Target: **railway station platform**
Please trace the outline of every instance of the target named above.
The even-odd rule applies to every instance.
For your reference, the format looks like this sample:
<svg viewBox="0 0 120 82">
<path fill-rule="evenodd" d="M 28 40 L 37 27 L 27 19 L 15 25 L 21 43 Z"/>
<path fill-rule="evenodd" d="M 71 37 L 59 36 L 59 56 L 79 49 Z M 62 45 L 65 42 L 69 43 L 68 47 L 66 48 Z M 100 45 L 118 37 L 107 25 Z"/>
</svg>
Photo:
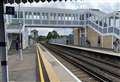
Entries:
<svg viewBox="0 0 120 82">
<path fill-rule="evenodd" d="M 112 50 L 106 49 L 92 48 L 83 47 L 70 45 L 66 45 L 60 44 L 52 43 L 50 44 L 60 45 L 58 46 L 63 46 L 67 47 L 74 48 L 87 51 L 93 52 L 100 53 L 104 55 L 104 54 L 114 56 L 120 57 L 120 52 L 115 52 Z"/>
<path fill-rule="evenodd" d="M 36 70 L 35 72 L 36 67 L 35 56 L 36 58 L 36 53 L 35 46 L 31 46 L 23 50 L 23 60 L 20 60 L 18 55 L 15 50 L 10 51 L 8 54 L 8 62 L 9 76 L 9 81 L 12 82 L 36 82 L 36 75 L 35 77 L 36 73 Z"/>
<path fill-rule="evenodd" d="M 41 60 L 43 60 L 43 64 L 45 65 L 46 71 L 47 71 L 50 82 L 82 82 L 70 71 L 61 63 L 48 51 L 45 47 L 39 44 L 38 47 L 38 51 L 41 53 L 39 55 L 41 56 Z"/>
<path fill-rule="evenodd" d="M 12 82 L 82 82 L 70 71 L 61 63 L 43 46 L 39 44 L 36 44 L 36 45 L 28 47 L 27 49 L 23 50 L 23 58 L 22 62 L 18 57 L 18 54 L 16 54 L 16 51 L 13 51 L 9 52 L 8 59 L 9 76 L 9 81 Z M 0 70 L 0 76 L 2 75 L 1 71 L 1 67 Z M 2 82 L 2 79 L 0 79 L 0 82 Z"/>
</svg>

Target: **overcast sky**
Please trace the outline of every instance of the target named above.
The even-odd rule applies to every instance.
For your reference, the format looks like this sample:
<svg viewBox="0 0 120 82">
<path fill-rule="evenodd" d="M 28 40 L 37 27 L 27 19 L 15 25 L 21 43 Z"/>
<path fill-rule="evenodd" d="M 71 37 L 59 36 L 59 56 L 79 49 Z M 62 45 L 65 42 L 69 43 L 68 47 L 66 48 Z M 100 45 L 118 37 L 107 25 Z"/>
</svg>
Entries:
<svg viewBox="0 0 120 82">
<path fill-rule="evenodd" d="M 47 1 L 43 3 L 41 2 L 37 3 L 35 2 L 31 4 L 29 3 L 24 4 L 22 3 L 21 2 L 20 6 L 29 7 L 29 6 L 38 7 L 47 7 L 60 8 L 69 9 L 73 9 L 88 8 L 96 8 L 101 10 L 107 13 L 109 13 L 113 11 L 117 11 L 120 10 L 120 0 L 71 0 L 73 1 L 67 0 L 67 2 L 64 1 L 64 0 L 61 2 L 59 2 L 59 0 L 54 3 L 52 0 L 49 4 Z M 41 28 L 43 29 L 39 28 L 41 29 L 36 28 L 38 31 L 39 29 L 39 34 L 41 35 L 45 35 L 50 31 L 55 30 L 59 32 L 59 33 L 64 35 L 65 34 L 70 34 L 72 31 L 72 29 L 67 29 L 69 28 L 64 29 L 60 28 L 59 29 L 55 28 Z M 13 5 L 18 6 L 17 4 L 13 4 Z M 34 28 L 30 29 L 33 30 L 33 29 Z"/>
</svg>

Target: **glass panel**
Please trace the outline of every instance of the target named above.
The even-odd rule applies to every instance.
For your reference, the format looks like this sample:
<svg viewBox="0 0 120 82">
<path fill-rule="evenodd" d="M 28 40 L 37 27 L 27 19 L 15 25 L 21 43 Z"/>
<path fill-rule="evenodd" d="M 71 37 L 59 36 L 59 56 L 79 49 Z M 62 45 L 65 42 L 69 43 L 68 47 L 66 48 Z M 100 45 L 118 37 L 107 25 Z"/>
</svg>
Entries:
<svg viewBox="0 0 120 82">
<path fill-rule="evenodd" d="M 90 12 L 89 17 L 91 17 L 92 16 Z"/>
<path fill-rule="evenodd" d="M 103 28 L 103 33 L 107 33 L 107 28 Z"/>
<path fill-rule="evenodd" d="M 28 19 L 30 20 L 25 20 L 25 23 L 28 24 L 32 24 L 32 20 Z"/>
<path fill-rule="evenodd" d="M 96 24 L 98 24 L 98 21 L 96 21 Z"/>
<path fill-rule="evenodd" d="M 40 20 L 35 20 L 34 19 L 33 24 L 40 24 Z"/>
<path fill-rule="evenodd" d="M 120 23 L 119 19 L 116 19 L 116 27 L 119 27 L 120 25 Z"/>
<path fill-rule="evenodd" d="M 71 24 L 71 21 L 65 21 L 65 24 Z"/>
<path fill-rule="evenodd" d="M 108 24 L 104 23 L 104 27 L 107 27 L 107 25 Z"/>
<path fill-rule="evenodd" d="M 73 21 L 73 24 L 78 25 L 79 22 L 77 21 Z"/>
<path fill-rule="evenodd" d="M 87 19 L 89 17 L 89 13 L 87 13 L 86 16 Z"/>
<path fill-rule="evenodd" d="M 102 29 L 103 28 L 99 27 L 99 32 L 103 33 Z"/>
<path fill-rule="evenodd" d="M 27 16 L 27 14 L 29 12 L 25 12 L 25 19 L 29 18 Z"/>
<path fill-rule="evenodd" d="M 116 28 L 114 28 L 114 33 L 118 35 L 119 35 L 119 30 Z"/>
<path fill-rule="evenodd" d="M 43 19 L 42 24 L 48 24 L 48 20 L 44 20 Z"/>
<path fill-rule="evenodd" d="M 81 19 L 84 20 L 84 14 L 83 14 Z"/>
<path fill-rule="evenodd" d="M 14 13 L 13 18 L 17 18 L 17 12 L 15 10 L 15 15 Z"/>
<path fill-rule="evenodd" d="M 109 27 L 108 29 L 108 33 L 112 33 L 113 31 L 113 27 Z"/>
<path fill-rule="evenodd" d="M 64 24 L 64 21 L 58 21 L 58 24 Z"/>
<path fill-rule="evenodd" d="M 99 21 L 99 25 L 102 26 L 102 21 Z"/>
<path fill-rule="evenodd" d="M 85 21 L 80 21 L 79 23 L 80 25 L 84 25 L 85 23 Z"/>
<path fill-rule="evenodd" d="M 19 18 L 23 18 L 23 12 L 19 12 Z"/>
<path fill-rule="evenodd" d="M 50 24 L 56 24 L 58 22 L 54 21 L 50 21 Z"/>
<path fill-rule="evenodd" d="M 32 13 L 30 11 L 29 14 L 29 19 L 33 19 Z"/>
</svg>

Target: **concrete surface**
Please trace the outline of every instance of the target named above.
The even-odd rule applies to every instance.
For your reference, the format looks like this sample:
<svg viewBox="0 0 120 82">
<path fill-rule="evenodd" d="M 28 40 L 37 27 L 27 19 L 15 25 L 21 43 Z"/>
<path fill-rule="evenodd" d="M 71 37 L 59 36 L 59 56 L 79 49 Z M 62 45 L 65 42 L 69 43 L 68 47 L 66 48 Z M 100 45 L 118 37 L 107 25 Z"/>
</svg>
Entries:
<svg viewBox="0 0 120 82">
<path fill-rule="evenodd" d="M 60 80 L 60 82 L 82 82 L 70 71 L 61 63 L 48 51 L 47 50 L 46 48 L 41 45 L 40 46 L 43 50 L 44 48 L 43 52 L 45 57 L 51 65 L 56 73 Z"/>
<path fill-rule="evenodd" d="M 11 50 L 13 51 L 9 53 L 8 59 L 9 77 L 10 82 L 36 82 L 36 73 L 35 66 L 36 62 L 35 61 L 35 57 L 36 55 L 35 50 L 33 46 L 32 46 L 24 50 L 23 51 L 23 58 L 22 62 L 19 58 L 18 53 L 17 55 L 16 51 Z M 0 73 L 0 82 L 2 82 L 1 79 L 1 72 Z M 0 67 L 0 72 L 1 70 L 1 69 Z"/>
</svg>

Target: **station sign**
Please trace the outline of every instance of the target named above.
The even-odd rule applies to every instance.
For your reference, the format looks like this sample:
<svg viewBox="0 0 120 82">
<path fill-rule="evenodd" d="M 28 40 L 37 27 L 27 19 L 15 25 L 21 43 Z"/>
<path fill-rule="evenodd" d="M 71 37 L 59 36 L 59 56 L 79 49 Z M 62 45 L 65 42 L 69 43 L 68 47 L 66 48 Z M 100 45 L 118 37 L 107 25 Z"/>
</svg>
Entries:
<svg viewBox="0 0 120 82">
<path fill-rule="evenodd" d="M 15 8 L 10 6 L 6 6 L 6 14 L 10 15 L 14 15 L 15 13 Z"/>
</svg>

